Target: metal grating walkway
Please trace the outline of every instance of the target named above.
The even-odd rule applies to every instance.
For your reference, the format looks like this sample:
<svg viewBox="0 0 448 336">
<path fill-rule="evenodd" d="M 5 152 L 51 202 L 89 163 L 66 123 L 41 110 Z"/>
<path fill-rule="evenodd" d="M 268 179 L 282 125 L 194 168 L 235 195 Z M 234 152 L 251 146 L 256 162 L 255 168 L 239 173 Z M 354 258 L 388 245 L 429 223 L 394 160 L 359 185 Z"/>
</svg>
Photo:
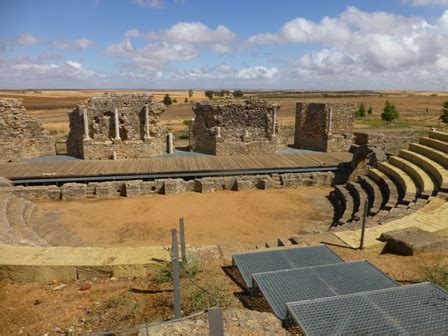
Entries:
<svg viewBox="0 0 448 336">
<path fill-rule="evenodd" d="M 311 247 L 291 248 L 279 250 L 256 252 L 233 255 L 233 263 L 239 270 L 243 278 L 245 283 L 249 289 L 253 287 L 252 274 L 256 273 L 274 271 L 295 268 L 338 263 L 342 263 L 343 260 L 325 245 Z"/>
<path fill-rule="evenodd" d="M 448 293 L 430 282 L 419 284 L 347 295 L 336 297 L 291 303 L 287 304 L 289 317 L 295 321 L 307 335 L 448 335 Z"/>
<path fill-rule="evenodd" d="M 367 291 L 395 287 L 400 286 L 397 282 L 382 272 L 366 260 L 350 262 L 292 269 L 272 272 L 259 273 L 253 274 L 254 283 L 254 287 L 259 288 L 261 292 L 268 302 L 277 317 L 283 321 L 286 317 L 287 312 L 286 303 L 321 298 Z"/>
</svg>

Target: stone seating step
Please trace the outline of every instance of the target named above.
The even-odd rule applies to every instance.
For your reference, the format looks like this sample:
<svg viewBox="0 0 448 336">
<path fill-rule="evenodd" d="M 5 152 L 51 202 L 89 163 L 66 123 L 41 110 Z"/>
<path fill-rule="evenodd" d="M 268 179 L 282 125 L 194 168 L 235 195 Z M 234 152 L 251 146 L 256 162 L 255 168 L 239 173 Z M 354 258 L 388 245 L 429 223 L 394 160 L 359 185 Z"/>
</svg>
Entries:
<svg viewBox="0 0 448 336">
<path fill-rule="evenodd" d="M 349 190 L 353 197 L 355 202 L 355 211 L 354 215 L 353 220 L 357 220 L 361 218 L 363 214 L 366 200 L 368 200 L 368 195 L 367 193 L 358 182 L 348 182 L 345 187 Z M 369 213 L 369 205 L 367 205 L 367 213 Z"/>
<path fill-rule="evenodd" d="M 420 137 L 419 142 L 419 143 L 436 149 L 445 153 L 448 153 L 448 142 L 443 141 L 435 139 L 428 137 Z"/>
<path fill-rule="evenodd" d="M 292 244 L 291 240 L 287 237 L 278 237 L 277 241 L 278 239 L 277 245 L 280 246 L 288 246 L 292 245 Z"/>
<path fill-rule="evenodd" d="M 438 184 L 440 189 L 444 190 L 448 190 L 448 171 L 441 165 L 437 162 L 431 159 L 426 156 L 410 150 L 405 150 L 403 149 L 399 151 L 399 156 L 412 162 L 417 165 L 423 169 L 431 176 L 435 179 Z"/>
<path fill-rule="evenodd" d="M 27 200 L 26 199 L 25 204 L 23 211 L 23 218 L 26 224 L 29 226 L 32 221 L 34 212 L 36 208 L 35 204 L 32 202 Z"/>
<path fill-rule="evenodd" d="M 19 244 L 23 245 L 36 246 L 47 246 L 46 242 L 41 239 L 25 222 L 23 217 L 23 213 L 26 202 L 26 200 L 18 197 L 14 197 L 9 203 L 7 209 L 7 217 L 11 227 L 16 231 Z"/>
<path fill-rule="evenodd" d="M 7 210 L 8 204 L 12 197 L 8 193 L 0 194 L 0 236 L 1 242 L 9 244 L 16 244 L 15 230 L 11 228 L 7 216 Z"/>
<path fill-rule="evenodd" d="M 412 179 L 406 172 L 399 168 L 387 162 L 382 162 L 378 165 L 378 169 L 399 183 L 404 193 L 403 197 L 403 201 L 408 203 L 413 201 L 417 196 L 417 187 L 415 183 Z"/>
<path fill-rule="evenodd" d="M 448 142 L 448 132 L 437 131 L 433 131 L 429 133 L 429 137 L 435 139 L 440 140 L 446 142 Z"/>
<path fill-rule="evenodd" d="M 340 198 L 337 194 L 335 190 L 332 190 L 329 195 L 329 200 L 333 207 L 334 213 L 332 224 L 334 226 L 339 224 L 339 220 L 342 216 L 345 209 L 345 203 L 342 202 Z"/>
<path fill-rule="evenodd" d="M 417 165 L 401 157 L 391 156 L 389 159 L 389 163 L 403 170 L 416 181 L 421 196 L 429 197 L 430 196 L 437 193 L 438 186 L 428 174 L 421 168 Z"/>
<path fill-rule="evenodd" d="M 369 214 L 374 215 L 378 212 L 387 201 L 383 197 L 383 195 L 379 186 L 374 180 L 367 176 L 361 176 L 358 178 L 361 185 L 364 189 L 368 195 L 369 207 Z"/>
<path fill-rule="evenodd" d="M 397 184 L 392 180 L 385 174 L 378 169 L 374 168 L 369 170 L 368 176 L 374 180 L 380 185 L 383 192 L 383 196 L 388 199 L 384 206 L 385 209 L 390 209 L 396 206 L 401 200 L 400 191 Z"/>
<path fill-rule="evenodd" d="M 448 168 L 448 154 L 445 153 L 436 149 L 420 144 L 413 143 L 409 144 L 409 150 L 420 154 L 429 158 L 429 159 L 433 160 L 441 165 L 445 168 Z"/>
<path fill-rule="evenodd" d="M 279 245 L 279 243 L 277 239 L 273 240 L 270 240 L 265 242 L 265 246 L 266 248 L 270 248 L 282 246 L 284 245 Z"/>
<path fill-rule="evenodd" d="M 350 193 L 348 189 L 344 186 L 339 185 L 335 185 L 334 188 L 341 201 L 345 206 L 344 210 L 341 217 L 340 216 L 339 220 L 341 224 L 346 223 L 351 221 L 354 215 L 355 211 L 355 203 L 353 197 Z"/>
</svg>

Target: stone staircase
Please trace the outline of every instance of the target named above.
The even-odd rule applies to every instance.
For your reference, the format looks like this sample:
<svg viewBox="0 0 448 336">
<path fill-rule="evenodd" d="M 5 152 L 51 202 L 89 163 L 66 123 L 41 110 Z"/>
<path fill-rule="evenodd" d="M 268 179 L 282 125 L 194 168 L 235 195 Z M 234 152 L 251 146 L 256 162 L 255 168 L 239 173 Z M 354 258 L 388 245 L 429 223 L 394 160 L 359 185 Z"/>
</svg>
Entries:
<svg viewBox="0 0 448 336">
<path fill-rule="evenodd" d="M 34 203 L 23 198 L 15 196 L 10 193 L 0 193 L 0 243 L 5 244 L 27 246 L 79 246 L 83 245 L 81 241 L 64 227 L 62 225 L 54 213 L 47 212 L 43 212 L 37 209 Z"/>
<path fill-rule="evenodd" d="M 418 144 L 410 144 L 408 149 L 401 149 L 398 155 L 389 157 L 387 161 L 379 163 L 376 168 L 370 169 L 366 175 L 358 177 L 356 181 L 335 186 L 329 197 L 334 207 L 335 214 L 332 228 L 337 230 L 341 228 L 345 230 L 349 227 L 359 228 L 367 199 L 367 227 L 385 223 L 411 213 L 426 205 L 432 198 L 437 197 L 448 199 L 448 133 L 433 131 L 426 137 L 420 138 Z"/>
</svg>

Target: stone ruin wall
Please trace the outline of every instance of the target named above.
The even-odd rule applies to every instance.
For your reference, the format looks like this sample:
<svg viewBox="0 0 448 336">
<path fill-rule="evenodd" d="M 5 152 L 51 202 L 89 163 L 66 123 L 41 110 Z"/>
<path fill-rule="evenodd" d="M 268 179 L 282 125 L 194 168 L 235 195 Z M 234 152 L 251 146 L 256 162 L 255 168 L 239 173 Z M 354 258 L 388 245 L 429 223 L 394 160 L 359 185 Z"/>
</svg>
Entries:
<svg viewBox="0 0 448 336">
<path fill-rule="evenodd" d="M 329 152 L 335 152 L 348 151 L 354 140 L 353 133 L 355 116 L 354 112 L 357 107 L 353 104 L 333 104 L 311 103 L 296 103 L 296 114 L 295 135 L 294 144 L 296 148 Z"/>
<path fill-rule="evenodd" d="M 165 110 L 156 103 L 152 96 L 145 94 L 106 94 L 92 97 L 85 103 L 77 106 L 69 115 L 70 125 L 70 131 L 67 141 L 67 148 L 68 154 L 79 158 L 96 160 L 109 159 L 133 159 L 153 157 L 167 152 L 168 142 L 168 134 L 165 128 L 161 125 L 160 116 Z M 84 120 L 85 115 L 87 119 L 87 126 Z M 86 137 L 86 128 L 89 132 Z M 118 119 L 118 127 L 115 126 Z M 114 114 L 117 109 L 117 115 Z"/>
<path fill-rule="evenodd" d="M 55 155 L 55 140 L 42 126 L 41 122 L 33 117 L 29 116 L 25 108 L 22 104 L 22 100 L 10 99 L 0 99 L 0 161 L 17 161 L 45 155 Z"/>
<path fill-rule="evenodd" d="M 247 100 L 243 103 L 229 101 L 225 103 L 202 102 L 193 104 L 192 108 L 195 114 L 195 118 L 191 128 L 191 147 L 192 151 L 220 156 L 231 155 L 274 153 L 282 149 L 286 148 L 286 140 L 280 133 L 277 114 L 280 107 L 275 104 L 270 104 L 261 100 Z"/>
</svg>

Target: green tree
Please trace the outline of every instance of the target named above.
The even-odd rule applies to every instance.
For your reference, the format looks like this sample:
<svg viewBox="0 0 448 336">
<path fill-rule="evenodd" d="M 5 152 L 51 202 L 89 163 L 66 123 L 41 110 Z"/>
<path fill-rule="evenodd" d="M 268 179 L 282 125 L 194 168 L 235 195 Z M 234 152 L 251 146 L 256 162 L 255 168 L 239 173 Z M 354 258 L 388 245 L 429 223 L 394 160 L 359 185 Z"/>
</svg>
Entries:
<svg viewBox="0 0 448 336">
<path fill-rule="evenodd" d="M 448 124 L 448 101 L 445 101 L 442 105 L 442 114 L 440 118 L 443 123 Z"/>
<path fill-rule="evenodd" d="M 358 109 L 355 113 L 355 115 L 357 118 L 361 118 L 365 117 L 366 113 L 366 111 L 364 103 L 361 103 Z"/>
<path fill-rule="evenodd" d="M 188 92 L 188 97 L 191 99 L 193 96 L 194 91 L 191 89 L 189 89 Z"/>
<path fill-rule="evenodd" d="M 175 97 L 172 101 L 172 103 L 177 103 L 177 99 Z"/>
<path fill-rule="evenodd" d="M 184 103 L 188 103 L 189 99 L 188 101 L 188 97 L 187 99 L 185 96 Z"/>
<path fill-rule="evenodd" d="M 168 106 L 169 105 L 171 105 L 173 103 L 170 96 L 168 95 L 170 94 L 166 94 L 163 100 L 163 103 Z"/>
<path fill-rule="evenodd" d="M 367 114 L 368 112 L 368 115 L 371 115 L 373 112 L 373 110 L 371 106 L 368 108 Z"/>
<path fill-rule="evenodd" d="M 233 96 L 239 98 L 239 97 L 243 97 L 244 95 L 243 91 L 239 90 L 235 90 L 233 93 Z"/>
<path fill-rule="evenodd" d="M 205 91 L 206 98 L 207 96 L 209 99 L 213 99 L 214 95 L 214 91 L 210 90 L 209 90 Z"/>
<path fill-rule="evenodd" d="M 383 108 L 383 112 L 381 115 L 382 120 L 383 120 L 389 123 L 390 122 L 391 122 L 398 118 L 399 116 L 398 112 L 394 104 L 390 103 L 388 100 L 385 103 L 385 107 Z"/>
</svg>

